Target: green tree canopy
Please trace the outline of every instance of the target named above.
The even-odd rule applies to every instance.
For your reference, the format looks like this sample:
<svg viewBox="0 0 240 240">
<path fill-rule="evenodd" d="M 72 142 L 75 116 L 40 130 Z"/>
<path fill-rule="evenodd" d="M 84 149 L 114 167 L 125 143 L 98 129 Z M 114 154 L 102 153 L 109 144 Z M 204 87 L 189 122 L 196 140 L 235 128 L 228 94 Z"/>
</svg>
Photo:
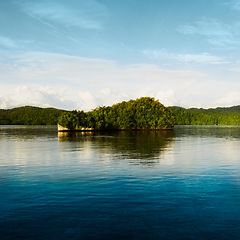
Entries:
<svg viewBox="0 0 240 240">
<path fill-rule="evenodd" d="M 175 118 L 171 111 L 160 103 L 159 101 L 149 97 L 143 97 L 138 99 L 125 102 L 126 101 L 121 102 L 110 107 L 101 106 L 91 111 L 86 113 L 82 111 L 74 111 L 62 114 L 59 120 L 59 125 L 67 128 L 70 130 L 82 130 L 91 128 L 96 130 L 125 129 L 168 129 L 173 128 L 175 122 Z"/>
</svg>

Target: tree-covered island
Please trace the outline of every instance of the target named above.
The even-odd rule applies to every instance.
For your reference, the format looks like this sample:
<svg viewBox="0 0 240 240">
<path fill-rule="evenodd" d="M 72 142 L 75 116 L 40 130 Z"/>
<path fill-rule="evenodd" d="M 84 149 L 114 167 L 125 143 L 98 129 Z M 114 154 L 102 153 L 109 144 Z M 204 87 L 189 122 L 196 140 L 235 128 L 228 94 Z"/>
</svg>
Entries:
<svg viewBox="0 0 240 240">
<path fill-rule="evenodd" d="M 88 112 L 80 111 L 76 111 L 66 112 L 61 115 L 58 122 L 59 126 L 59 131 L 69 131 L 104 130 L 148 130 L 169 129 L 173 129 L 175 122 L 175 117 L 170 109 L 161 104 L 159 101 L 149 97 L 144 97 L 134 100 L 126 101 L 106 107 L 105 106 L 99 107 L 93 110 Z"/>
</svg>

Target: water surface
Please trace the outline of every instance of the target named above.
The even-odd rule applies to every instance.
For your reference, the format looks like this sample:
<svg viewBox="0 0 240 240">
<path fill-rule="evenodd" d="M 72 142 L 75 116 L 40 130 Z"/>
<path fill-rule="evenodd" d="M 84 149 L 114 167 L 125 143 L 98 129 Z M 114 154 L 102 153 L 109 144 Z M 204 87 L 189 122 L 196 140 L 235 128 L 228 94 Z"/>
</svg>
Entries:
<svg viewBox="0 0 240 240">
<path fill-rule="evenodd" d="M 240 239 L 240 148 L 240 127 L 178 126 L 172 131 L 150 131 L 95 133 L 57 133 L 57 127 L 30 126 L 0 126 L 0 239 L 143 239 Z"/>
</svg>

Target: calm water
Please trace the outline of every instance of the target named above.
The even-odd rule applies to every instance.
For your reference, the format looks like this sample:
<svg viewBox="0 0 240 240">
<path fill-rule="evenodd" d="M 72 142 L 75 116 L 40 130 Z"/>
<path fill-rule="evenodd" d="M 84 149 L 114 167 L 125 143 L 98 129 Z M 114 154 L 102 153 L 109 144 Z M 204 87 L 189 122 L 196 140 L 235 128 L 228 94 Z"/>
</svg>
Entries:
<svg viewBox="0 0 240 240">
<path fill-rule="evenodd" d="M 58 134 L 56 127 L 42 127 L 0 126 L 0 240 L 11 239 L 84 239 L 147 239 L 240 239 L 240 127 L 208 127 L 204 126 L 192 127 L 176 127 L 174 131 L 144 132 L 133 132 L 91 133 Z"/>
</svg>

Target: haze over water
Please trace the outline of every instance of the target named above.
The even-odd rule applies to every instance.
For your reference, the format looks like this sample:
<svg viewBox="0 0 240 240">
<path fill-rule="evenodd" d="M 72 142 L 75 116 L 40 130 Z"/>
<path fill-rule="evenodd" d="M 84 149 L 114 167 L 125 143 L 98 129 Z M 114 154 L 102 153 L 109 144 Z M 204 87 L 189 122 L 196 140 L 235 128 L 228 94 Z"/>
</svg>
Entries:
<svg viewBox="0 0 240 240">
<path fill-rule="evenodd" d="M 95 133 L 57 133 L 56 127 L 0 126 L 0 240 L 11 239 L 239 239 L 240 213 L 240 152 L 239 148 L 240 138 L 240 127 L 180 126 L 175 127 L 174 131 L 150 131 Z"/>
</svg>

